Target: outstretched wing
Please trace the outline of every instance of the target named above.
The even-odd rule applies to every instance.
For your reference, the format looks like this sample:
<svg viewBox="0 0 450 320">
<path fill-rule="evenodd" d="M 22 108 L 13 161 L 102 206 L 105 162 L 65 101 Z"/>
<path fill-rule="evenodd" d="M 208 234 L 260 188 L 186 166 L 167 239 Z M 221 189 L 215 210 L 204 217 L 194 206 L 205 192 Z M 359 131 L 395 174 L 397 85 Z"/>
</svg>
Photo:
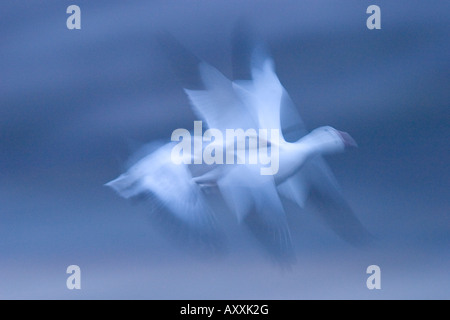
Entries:
<svg viewBox="0 0 450 320">
<path fill-rule="evenodd" d="M 239 20 L 233 31 L 232 42 L 232 62 L 233 78 L 236 91 L 238 92 L 258 119 L 259 127 L 269 129 L 281 129 L 280 135 L 284 137 L 287 141 L 295 141 L 308 133 L 305 127 L 296 107 L 289 96 L 287 92 L 280 82 L 275 72 L 274 64 L 267 48 L 259 37 L 245 21 Z"/>
<path fill-rule="evenodd" d="M 106 184 L 117 192 L 124 198 L 131 198 L 149 194 L 153 195 L 179 220 L 192 228 L 207 230 L 213 227 L 214 221 L 212 213 L 200 188 L 192 179 L 191 173 L 186 165 L 176 165 L 171 160 L 171 153 L 174 143 L 168 143 L 140 160 L 127 171 L 114 180 Z"/>
<path fill-rule="evenodd" d="M 289 264 L 295 261 L 295 256 L 292 244 L 289 226 L 283 206 L 277 192 L 275 184 L 271 183 L 259 185 L 251 190 L 255 199 L 253 208 L 244 219 L 245 224 L 263 247 L 277 262 L 284 264 Z"/>
<path fill-rule="evenodd" d="M 356 246 L 367 245 L 373 240 L 373 236 L 367 231 L 356 216 L 342 193 L 341 189 L 335 177 L 326 163 L 322 158 L 318 158 L 305 166 L 305 174 L 309 187 L 309 202 L 317 214 L 327 226 L 331 228 L 336 234 L 344 240 Z"/>
<path fill-rule="evenodd" d="M 257 116 L 260 127 L 280 129 L 283 137 L 287 141 L 296 141 L 308 133 L 297 109 L 276 75 L 273 63 L 267 52 L 245 24 L 239 23 L 234 31 L 233 56 L 233 69 L 235 77 L 239 77 L 246 80 L 235 81 L 236 90 Z M 280 195 L 293 201 L 300 207 L 304 207 L 307 200 L 311 203 L 322 220 L 342 238 L 354 244 L 366 243 L 371 237 L 359 221 L 345 199 L 333 174 L 323 158 L 317 157 L 307 162 L 301 170 L 281 184 L 277 186 L 277 190 Z"/>
<path fill-rule="evenodd" d="M 239 129 L 257 128 L 256 121 L 242 102 L 240 98 L 233 88 L 232 82 L 216 69 L 193 54 L 183 46 L 172 36 L 168 33 L 159 35 L 159 40 L 160 46 L 169 60 L 176 74 L 180 80 L 190 101 L 193 110 L 197 117 L 205 121 L 207 127 L 221 130 L 224 134 L 226 129 Z"/>
<path fill-rule="evenodd" d="M 266 251 L 278 262 L 284 264 L 288 264 L 294 261 L 294 255 L 289 228 L 285 212 L 278 194 L 276 188 L 273 177 L 269 176 L 261 176 L 259 170 L 259 166 L 242 165 L 238 165 L 233 168 L 221 179 L 217 183 L 223 197 L 228 206 L 238 215 L 239 221 L 244 223 Z"/>
<path fill-rule="evenodd" d="M 251 113 L 245 106 L 233 87 L 233 83 L 215 68 L 204 62 L 199 64 L 199 69 L 202 81 L 205 88 L 204 90 L 195 90 L 185 89 L 194 111 L 201 119 L 205 120 L 209 128 L 220 129 L 224 134 L 226 129 L 243 129 L 256 128 L 256 123 Z"/>
<path fill-rule="evenodd" d="M 281 100 L 284 90 L 278 78 L 275 73 L 273 61 L 269 58 L 263 60 L 260 65 L 255 63 L 252 67 L 252 80 L 238 80 L 234 81 L 234 88 L 248 109 L 257 116 L 258 128 L 270 130 L 272 129 L 281 130 L 280 110 L 281 106 Z"/>
</svg>

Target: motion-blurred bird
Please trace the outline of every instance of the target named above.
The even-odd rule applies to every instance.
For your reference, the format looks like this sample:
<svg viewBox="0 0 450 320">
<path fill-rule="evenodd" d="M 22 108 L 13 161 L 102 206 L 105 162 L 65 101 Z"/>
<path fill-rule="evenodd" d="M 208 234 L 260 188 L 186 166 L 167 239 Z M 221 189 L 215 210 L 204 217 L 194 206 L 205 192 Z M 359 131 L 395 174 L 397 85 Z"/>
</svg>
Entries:
<svg viewBox="0 0 450 320">
<path fill-rule="evenodd" d="M 225 135 L 226 129 L 254 129 L 279 130 L 279 139 L 268 139 L 267 148 L 272 149 L 276 146 L 279 151 L 279 170 L 273 175 L 260 175 L 260 164 L 174 164 L 172 157 L 173 142 L 168 143 L 147 154 L 116 179 L 106 184 L 127 199 L 144 194 L 152 194 L 164 205 L 173 216 L 190 228 L 201 232 L 214 229 L 214 211 L 208 203 L 208 189 L 217 189 L 231 211 L 235 213 L 239 220 L 244 222 L 269 253 L 278 260 L 291 261 L 294 256 L 289 228 L 281 198 L 287 198 L 303 208 L 307 199 L 315 205 L 320 216 L 343 239 L 355 244 L 365 243 L 370 236 L 353 213 L 343 196 L 333 175 L 321 155 L 342 152 L 345 148 L 357 146 L 350 135 L 327 126 L 318 128 L 308 133 L 287 93 L 276 75 L 273 61 L 261 45 L 252 45 L 247 34 L 239 32 L 235 35 L 233 57 L 234 74 L 242 77 L 232 82 L 215 68 L 191 54 L 170 36 L 166 35 L 161 38 L 162 45 L 183 82 L 194 113 L 206 123 L 208 127 L 218 129 Z M 296 142 L 289 142 L 285 136 L 297 136 Z"/>
</svg>

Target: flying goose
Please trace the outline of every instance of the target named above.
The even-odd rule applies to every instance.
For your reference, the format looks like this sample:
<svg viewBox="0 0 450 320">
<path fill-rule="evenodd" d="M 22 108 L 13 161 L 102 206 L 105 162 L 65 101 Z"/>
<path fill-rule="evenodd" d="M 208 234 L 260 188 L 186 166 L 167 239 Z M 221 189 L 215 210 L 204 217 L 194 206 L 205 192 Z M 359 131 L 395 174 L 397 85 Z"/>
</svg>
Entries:
<svg viewBox="0 0 450 320">
<path fill-rule="evenodd" d="M 248 77 L 231 81 L 215 68 L 191 54 L 172 38 L 166 35 L 161 43 L 185 85 L 185 91 L 195 114 L 207 124 L 208 128 L 214 128 L 224 133 L 228 129 L 275 129 L 281 133 L 277 139 L 267 139 L 268 149 L 279 149 L 279 170 L 272 175 L 261 175 L 261 164 L 208 165 L 204 164 L 174 164 L 172 158 L 173 142 L 168 143 L 147 154 L 116 179 L 106 184 L 127 199 L 144 194 L 151 194 L 166 207 L 173 216 L 194 230 L 215 230 L 214 211 L 208 202 L 206 189 L 216 188 L 229 208 L 252 232 L 268 252 L 278 260 L 292 261 L 294 256 L 291 238 L 282 199 L 287 198 L 302 208 L 307 200 L 312 202 L 320 216 L 340 237 L 354 244 L 365 243 L 370 237 L 345 200 L 335 179 L 321 155 L 344 151 L 348 147 L 357 146 L 350 135 L 328 126 L 318 128 L 310 132 L 306 130 L 290 98 L 276 75 L 273 61 L 267 53 L 259 47 L 253 47 L 246 56 L 248 63 Z M 297 135 L 296 141 L 290 143 L 285 136 L 287 122 L 290 130 L 289 135 Z M 234 67 L 243 67 L 235 53 Z M 242 41 L 242 34 L 235 42 L 235 49 Z"/>
</svg>

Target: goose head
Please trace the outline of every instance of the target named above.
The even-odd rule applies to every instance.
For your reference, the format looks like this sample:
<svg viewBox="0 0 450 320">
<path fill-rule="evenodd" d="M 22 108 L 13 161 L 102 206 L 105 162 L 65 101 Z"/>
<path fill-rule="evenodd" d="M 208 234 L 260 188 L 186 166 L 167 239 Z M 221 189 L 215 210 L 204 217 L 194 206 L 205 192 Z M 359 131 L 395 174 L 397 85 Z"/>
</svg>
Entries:
<svg viewBox="0 0 450 320">
<path fill-rule="evenodd" d="M 355 141 L 348 133 L 341 131 L 335 129 L 329 126 L 324 126 L 316 129 L 311 132 L 307 137 L 307 143 L 311 144 L 316 152 L 323 154 L 328 154 L 341 152 L 348 148 L 357 146 Z"/>
</svg>

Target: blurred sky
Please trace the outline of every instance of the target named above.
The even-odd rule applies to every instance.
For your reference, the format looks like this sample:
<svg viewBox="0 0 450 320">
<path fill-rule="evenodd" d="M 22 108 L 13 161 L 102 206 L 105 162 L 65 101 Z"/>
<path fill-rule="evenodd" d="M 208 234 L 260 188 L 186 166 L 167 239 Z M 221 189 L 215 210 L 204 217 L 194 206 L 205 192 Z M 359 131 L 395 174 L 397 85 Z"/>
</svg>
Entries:
<svg viewBox="0 0 450 320">
<path fill-rule="evenodd" d="M 77 1 L 1 1 L 0 10 L 0 298 L 105 298 L 194 299 L 413 298 L 450 298 L 450 177 L 449 170 L 450 106 L 449 1 L 380 0 L 214 1 Z M 145 204 L 132 205 L 102 185 L 122 172 L 126 160 L 134 146 L 157 139 L 168 139 L 175 128 L 191 128 L 195 119 L 181 86 L 155 41 L 155 34 L 167 30 L 197 55 L 231 76 L 231 33 L 238 19 L 248 20 L 268 42 L 275 61 L 277 72 L 310 130 L 325 124 L 352 133 L 360 148 L 328 159 L 358 217 L 379 240 L 374 247 L 364 250 L 349 247 L 305 210 L 290 217 L 298 261 L 290 270 L 282 270 L 270 262 L 254 241 L 238 226 L 233 217 L 220 217 L 228 230 L 228 253 L 212 258 L 200 257 L 176 245 L 155 226 Z M 82 272 L 82 291 L 69 291 L 66 287 L 66 267 L 72 264 L 80 265 Z M 382 272 L 382 291 L 369 291 L 366 287 L 366 267 L 372 264 L 380 265 Z M 382 30 L 368 30 L 366 9 L 371 3 L 381 6 Z M 68 30 L 66 8 L 73 3 L 81 7 L 81 30 Z"/>
</svg>

